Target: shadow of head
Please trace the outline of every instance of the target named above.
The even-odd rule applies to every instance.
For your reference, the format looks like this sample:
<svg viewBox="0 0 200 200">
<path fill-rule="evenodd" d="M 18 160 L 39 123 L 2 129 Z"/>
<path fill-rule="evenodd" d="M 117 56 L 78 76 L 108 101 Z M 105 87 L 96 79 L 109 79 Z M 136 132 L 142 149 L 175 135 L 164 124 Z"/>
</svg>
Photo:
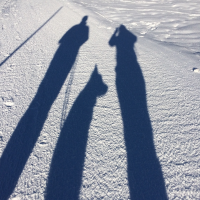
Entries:
<svg viewBox="0 0 200 200">
<path fill-rule="evenodd" d="M 81 23 L 80 24 L 82 25 L 86 25 L 88 17 L 89 16 L 84 16 L 82 19 Z"/>
<path fill-rule="evenodd" d="M 107 85 L 103 82 L 102 77 L 98 72 L 97 66 L 95 66 L 95 68 L 92 74 L 91 75 L 90 79 L 88 83 L 89 87 L 90 85 L 90 90 L 92 93 L 93 94 L 96 96 L 100 96 L 104 95 L 107 91 L 108 89 Z"/>
<path fill-rule="evenodd" d="M 63 46 L 69 45 L 71 49 L 70 50 L 70 51 L 73 50 L 73 47 L 77 47 L 79 48 L 84 43 L 88 40 L 89 36 L 89 28 L 86 23 L 87 23 L 88 16 L 84 16 L 79 24 L 78 24 L 74 26 L 66 32 L 63 36 L 59 41 L 59 45 L 60 44 Z"/>
<path fill-rule="evenodd" d="M 118 45 L 133 46 L 136 41 L 137 41 L 137 37 L 132 33 L 128 30 L 127 29 L 124 25 L 120 25 L 115 31 L 110 40 L 109 43 L 110 46 Z"/>
</svg>

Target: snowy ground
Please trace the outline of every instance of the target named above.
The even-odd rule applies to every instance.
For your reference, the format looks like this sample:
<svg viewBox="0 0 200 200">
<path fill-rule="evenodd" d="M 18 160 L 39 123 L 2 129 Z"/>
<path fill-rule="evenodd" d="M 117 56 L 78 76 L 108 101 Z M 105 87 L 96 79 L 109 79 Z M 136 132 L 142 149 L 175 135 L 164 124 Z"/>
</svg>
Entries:
<svg viewBox="0 0 200 200">
<path fill-rule="evenodd" d="M 199 32 L 200 28 L 200 12 L 199 14 L 200 5 L 197 0 L 186 0 L 188 1 L 178 0 L 163 1 L 158 0 L 148 1 L 149 0 L 140 1 L 118 0 L 109 0 L 105 1 L 97 0 L 85 0 L 79 1 L 73 0 L 73 1 L 82 5 L 93 11 L 97 14 L 104 17 L 116 26 L 120 24 L 124 24 L 131 30 L 138 34 L 140 37 L 144 36 L 153 40 L 158 41 L 171 46 L 178 46 L 181 50 L 199 57 L 200 55 L 200 36 Z"/>
<path fill-rule="evenodd" d="M 200 73 L 192 68 L 200 69 L 199 60 L 200 37 L 199 30 L 199 9 L 200 5 L 197 0 L 180 1 L 125 1 L 121 0 L 91 1 L 87 0 L 78 2 L 63 0 L 42 1 L 36 0 L 0 0 L 0 7 L 1 34 L 0 43 L 0 151 L 0 200 L 10 199 L 14 200 L 29 199 L 45 199 L 44 194 L 50 188 L 52 193 L 61 195 L 76 188 L 70 182 L 60 185 L 47 186 L 48 180 L 57 180 L 68 171 L 73 172 L 70 166 L 60 166 L 67 163 L 60 155 L 53 157 L 56 145 L 59 153 L 59 140 L 66 124 L 70 125 L 70 119 L 78 128 L 83 126 L 87 116 L 82 109 L 91 98 L 80 96 L 90 87 L 90 78 L 96 63 L 102 78 L 103 84 L 100 79 L 99 85 L 107 84 L 108 89 L 105 95 L 100 95 L 89 113 L 92 117 L 88 122 L 89 129 L 85 131 L 87 144 L 84 156 L 72 159 L 71 163 L 74 168 L 84 158 L 84 169 L 76 171 L 82 175 L 71 175 L 74 180 L 81 180 L 80 192 L 76 192 L 80 199 L 135 199 L 129 195 L 134 189 L 129 188 L 128 176 L 130 173 L 127 169 L 127 152 L 129 148 L 126 144 L 123 126 L 125 119 L 122 115 L 116 82 L 116 48 L 111 48 L 108 43 L 115 30 L 120 24 L 124 24 L 137 38 L 135 49 L 137 60 L 142 71 L 146 87 L 147 113 L 150 117 L 152 130 L 153 143 L 162 173 L 162 179 L 164 183 L 168 199 L 200 199 L 200 152 L 200 118 L 199 114 L 200 104 L 200 96 L 199 85 Z M 29 107 L 42 81 L 59 46 L 58 42 L 71 27 L 78 24 L 85 15 L 89 16 L 87 23 L 89 30 L 89 38 L 80 48 L 74 64 L 53 104 L 48 111 L 42 130 L 36 135 L 34 125 L 41 116 L 37 114 L 43 109 L 35 103 L 33 107 Z M 81 147 L 76 142 L 79 138 L 74 137 L 62 151 L 68 150 L 68 145 L 76 154 Z M 51 176 L 50 169 L 57 160 L 61 170 L 61 175 L 55 173 Z M 26 137 L 22 138 L 18 130 L 25 130 Z M 25 118 L 22 129 L 17 124 Z M 25 114 L 27 109 L 31 114 L 29 118 Z M 132 91 L 128 85 L 127 90 L 130 95 Z M 39 104 L 45 105 L 40 98 Z M 50 93 L 43 97 L 48 99 Z M 139 119 L 141 114 L 137 113 Z"/>
</svg>

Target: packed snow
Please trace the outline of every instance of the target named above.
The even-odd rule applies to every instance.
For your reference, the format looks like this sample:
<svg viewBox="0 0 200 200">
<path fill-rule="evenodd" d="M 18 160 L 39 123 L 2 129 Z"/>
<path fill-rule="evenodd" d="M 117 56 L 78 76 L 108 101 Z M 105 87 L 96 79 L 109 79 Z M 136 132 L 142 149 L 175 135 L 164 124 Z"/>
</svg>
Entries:
<svg viewBox="0 0 200 200">
<path fill-rule="evenodd" d="M 1 34 L 0 43 L 0 162 L 0 200 L 18 200 L 89 199 L 146 199 L 170 200 L 187 199 L 200 199 L 200 114 L 200 92 L 199 88 L 200 72 L 200 3 L 196 0 L 144 1 L 110 0 L 101 1 L 97 0 L 42 0 L 0 0 L 0 7 Z"/>
</svg>

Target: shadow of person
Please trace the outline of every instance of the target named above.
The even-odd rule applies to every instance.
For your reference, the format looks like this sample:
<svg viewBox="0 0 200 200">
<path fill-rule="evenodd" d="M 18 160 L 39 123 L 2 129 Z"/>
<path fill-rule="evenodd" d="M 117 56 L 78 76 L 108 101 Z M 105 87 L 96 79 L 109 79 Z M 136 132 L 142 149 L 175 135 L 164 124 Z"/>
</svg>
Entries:
<svg viewBox="0 0 200 200">
<path fill-rule="evenodd" d="M 53 156 L 49 174 L 48 179 L 45 198 L 47 200 L 63 199 L 78 200 L 81 183 L 84 161 L 89 127 L 92 119 L 93 109 L 96 102 L 97 97 L 105 94 L 107 90 L 107 86 L 103 82 L 101 77 L 98 73 L 96 66 L 89 81 L 85 87 L 79 95 L 75 101 L 72 107 L 61 131 Z"/>
<path fill-rule="evenodd" d="M 128 31 L 124 25 L 121 25 L 114 33 L 109 42 L 109 46 L 116 46 L 117 52 L 116 61 L 117 59 L 116 74 L 116 85 L 121 111 L 123 121 L 124 135 L 127 154 L 127 159 L 128 165 L 127 167 L 130 198 L 136 200 L 163 200 L 167 199 L 164 181 L 161 169 L 155 150 L 154 146 L 152 129 L 147 107 L 145 85 L 144 79 L 134 51 L 133 46 L 137 39 L 135 35 Z"/>
<path fill-rule="evenodd" d="M 66 33 L 59 41 L 60 45 L 54 56 L 46 73 L 44 78 L 39 86 L 38 90 L 29 107 L 19 122 L 10 139 L 4 151 L 0 160 L 0 194 L 1 200 L 7 200 L 14 189 L 26 163 L 40 134 L 40 132 L 47 117 L 49 111 L 54 101 L 59 93 L 62 86 L 67 76 L 75 61 L 79 49 L 83 43 L 87 41 L 89 36 L 89 29 L 87 25 L 86 27 L 87 16 L 84 16 L 80 24 L 74 26 L 69 30 Z"/>
</svg>

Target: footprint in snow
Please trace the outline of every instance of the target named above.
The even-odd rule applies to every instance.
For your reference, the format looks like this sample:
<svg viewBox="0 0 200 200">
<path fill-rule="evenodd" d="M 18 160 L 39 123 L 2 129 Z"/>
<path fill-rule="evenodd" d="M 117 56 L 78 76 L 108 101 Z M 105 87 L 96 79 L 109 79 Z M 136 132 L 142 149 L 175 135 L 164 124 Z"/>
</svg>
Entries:
<svg viewBox="0 0 200 200">
<path fill-rule="evenodd" d="M 4 102 L 4 105 L 8 107 L 12 107 L 14 104 L 14 102 L 8 101 L 9 102 Z"/>
<path fill-rule="evenodd" d="M 44 147 L 48 146 L 48 134 L 46 133 L 44 133 L 41 137 L 38 142 L 39 146 L 44 148 Z"/>
<path fill-rule="evenodd" d="M 15 105 L 13 98 L 9 98 L 3 97 L 2 100 L 3 100 L 3 104 L 8 107 L 11 107 Z"/>
<path fill-rule="evenodd" d="M 193 72 L 198 73 L 200 73 L 200 70 L 197 68 L 193 68 Z"/>
</svg>

